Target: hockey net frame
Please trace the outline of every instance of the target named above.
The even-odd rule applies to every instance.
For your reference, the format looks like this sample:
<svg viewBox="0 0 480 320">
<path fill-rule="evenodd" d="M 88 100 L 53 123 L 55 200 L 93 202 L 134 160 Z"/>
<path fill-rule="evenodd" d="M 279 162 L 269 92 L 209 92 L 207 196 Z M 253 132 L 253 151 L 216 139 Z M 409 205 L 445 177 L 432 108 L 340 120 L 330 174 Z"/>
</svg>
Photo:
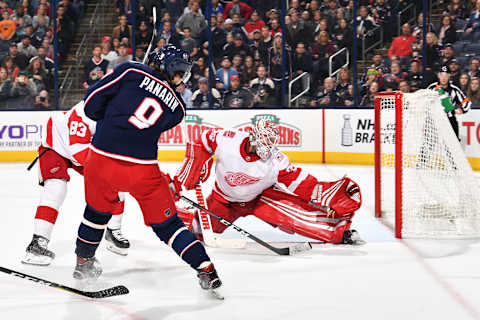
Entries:
<svg viewBox="0 0 480 320">
<path fill-rule="evenodd" d="M 445 239 L 480 238 L 480 198 L 478 186 L 471 168 L 444 112 L 437 94 L 430 90 L 420 90 L 414 93 L 388 92 L 378 93 L 374 99 L 375 183 L 375 216 L 394 228 L 396 238 L 424 238 Z M 403 141 L 405 137 L 416 140 Z"/>
</svg>

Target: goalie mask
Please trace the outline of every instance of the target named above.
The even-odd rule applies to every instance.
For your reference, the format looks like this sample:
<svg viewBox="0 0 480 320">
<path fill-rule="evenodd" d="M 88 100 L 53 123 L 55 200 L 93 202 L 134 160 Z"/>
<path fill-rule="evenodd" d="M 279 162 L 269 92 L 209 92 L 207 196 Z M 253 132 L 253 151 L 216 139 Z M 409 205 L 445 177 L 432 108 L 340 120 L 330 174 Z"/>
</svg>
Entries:
<svg viewBox="0 0 480 320">
<path fill-rule="evenodd" d="M 257 155 L 263 160 L 267 160 L 271 156 L 272 152 L 278 144 L 279 140 L 279 133 L 278 129 L 275 124 L 271 122 L 264 119 L 259 119 L 255 124 L 250 134 L 250 141 L 251 145 L 255 146 Z"/>
</svg>

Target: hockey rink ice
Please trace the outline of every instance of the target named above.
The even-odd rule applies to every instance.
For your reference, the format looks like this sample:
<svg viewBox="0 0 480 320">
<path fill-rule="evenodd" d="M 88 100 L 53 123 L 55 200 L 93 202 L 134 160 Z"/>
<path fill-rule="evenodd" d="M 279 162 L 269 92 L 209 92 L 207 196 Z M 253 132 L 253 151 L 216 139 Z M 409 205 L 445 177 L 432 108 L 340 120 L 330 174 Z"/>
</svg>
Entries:
<svg viewBox="0 0 480 320">
<path fill-rule="evenodd" d="M 96 283 L 84 284 L 76 282 L 72 277 L 75 260 L 74 249 L 77 230 L 84 210 L 83 182 L 81 176 L 72 171 L 66 200 L 60 211 L 49 248 L 55 252 L 56 258 L 49 267 L 26 266 L 20 263 L 33 232 L 33 220 L 40 190 L 37 184 L 37 167 L 27 172 L 25 163 L 5 164 L 0 164 L 0 205 L 1 209 L 0 236 L 0 265 L 35 276 L 77 288 L 97 290 L 121 284 L 127 286 L 131 292 L 127 295 L 99 300 L 93 300 L 8 275 L 0 272 L 0 320 L 26 319 L 30 320 L 163 319 L 247 320 L 328 319 L 436 319 L 480 319 L 480 243 L 475 240 L 452 241 L 396 240 L 389 229 L 373 217 L 374 192 L 373 187 L 373 167 L 363 166 L 317 165 L 300 165 L 321 180 L 336 180 L 346 174 L 360 184 L 364 201 L 352 225 L 368 243 L 362 246 L 354 246 L 314 244 L 313 250 L 297 256 L 278 256 L 250 241 L 245 249 L 229 249 L 207 248 L 223 282 L 224 301 L 215 300 L 199 287 L 195 273 L 144 224 L 138 205 L 131 197 L 127 197 L 123 228 L 124 235 L 131 241 L 131 247 L 128 256 L 122 257 L 107 251 L 102 243 L 96 254 L 105 271 Z M 302 237 L 287 235 L 252 217 L 237 220 L 236 224 L 250 232 L 279 246 L 288 245 L 288 241 L 303 241 Z M 159 167 L 172 174 L 179 168 L 179 163 L 161 163 Z M 226 237 L 241 238 L 240 233 L 227 229 Z"/>
</svg>

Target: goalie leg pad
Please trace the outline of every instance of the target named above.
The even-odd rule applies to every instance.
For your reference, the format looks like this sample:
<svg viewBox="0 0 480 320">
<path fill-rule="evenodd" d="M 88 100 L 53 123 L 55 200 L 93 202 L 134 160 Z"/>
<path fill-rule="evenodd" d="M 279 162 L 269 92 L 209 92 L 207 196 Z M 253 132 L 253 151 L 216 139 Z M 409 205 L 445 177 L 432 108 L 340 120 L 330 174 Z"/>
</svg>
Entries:
<svg viewBox="0 0 480 320">
<path fill-rule="evenodd" d="M 84 218 L 78 230 L 78 234 L 75 253 L 80 257 L 85 258 L 90 258 L 94 256 L 102 238 L 106 227 L 111 217 L 111 213 L 98 211 L 89 205 L 87 203 L 84 213 Z"/>
<path fill-rule="evenodd" d="M 254 211 L 255 216 L 287 233 L 295 233 L 324 242 L 336 244 L 341 243 L 344 231 L 349 228 L 353 214 L 347 214 L 334 217 L 325 209 L 321 209 L 313 207 L 299 197 L 277 190 L 271 188 L 264 191 Z"/>
<path fill-rule="evenodd" d="M 318 205 L 328 207 L 334 210 L 338 214 L 342 215 L 354 212 L 360 208 L 362 203 L 360 188 L 354 181 L 347 177 L 333 182 L 321 182 L 315 186 L 311 198 L 314 203 Z"/>
<path fill-rule="evenodd" d="M 208 209 L 217 215 L 232 223 L 236 221 L 238 218 L 247 216 L 253 214 L 256 205 L 258 200 L 254 200 L 249 202 L 241 203 L 228 202 L 222 198 L 214 192 L 207 198 L 207 205 Z M 216 219 L 212 218 L 211 217 L 212 231 L 216 233 L 221 233 L 228 227 Z"/>
<path fill-rule="evenodd" d="M 195 236 L 192 232 L 187 229 L 181 219 L 176 214 L 162 223 L 155 224 L 151 224 L 152 229 L 161 240 L 167 244 L 186 262 L 194 269 L 197 269 L 203 262 L 210 261 L 210 259 L 206 252 L 204 247 L 200 241 Z"/>
</svg>

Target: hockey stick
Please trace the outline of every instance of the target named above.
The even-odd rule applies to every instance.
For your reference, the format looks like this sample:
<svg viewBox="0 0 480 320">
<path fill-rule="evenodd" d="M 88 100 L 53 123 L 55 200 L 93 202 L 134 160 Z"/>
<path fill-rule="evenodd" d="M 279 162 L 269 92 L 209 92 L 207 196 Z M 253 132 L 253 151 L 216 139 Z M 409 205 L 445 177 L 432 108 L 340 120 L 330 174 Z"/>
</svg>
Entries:
<svg viewBox="0 0 480 320">
<path fill-rule="evenodd" d="M 39 159 L 41 157 L 48 151 L 52 149 L 47 148 L 34 159 L 27 168 L 28 171 L 31 170 L 31 169 Z"/>
<path fill-rule="evenodd" d="M 91 298 L 103 298 L 110 297 L 127 294 L 130 292 L 124 285 L 117 286 L 103 290 L 91 292 L 87 291 L 83 291 L 46 280 L 42 279 L 32 276 L 16 271 L 6 268 L 0 266 L 0 271 L 17 277 L 22 278 L 48 286 L 66 291 L 72 293 Z"/>
<path fill-rule="evenodd" d="M 210 216 L 203 210 L 198 211 L 200 226 L 202 231 L 203 239 L 205 244 L 210 247 L 231 248 L 238 249 L 246 247 L 246 240 L 238 239 L 226 239 L 222 238 L 213 232 Z M 201 184 L 200 183 L 195 186 L 196 195 L 199 205 L 206 208 L 207 207 L 203 195 Z"/>
<path fill-rule="evenodd" d="M 293 255 L 305 251 L 311 250 L 313 248 L 309 242 L 298 244 L 291 246 L 283 248 L 277 248 L 254 236 L 243 229 L 215 214 L 211 211 L 203 207 L 195 202 L 184 196 L 181 196 L 181 198 L 188 202 L 191 205 L 203 211 L 212 217 L 219 221 L 225 225 L 233 227 L 237 231 L 243 235 L 253 240 L 263 246 L 280 255 Z"/>
<path fill-rule="evenodd" d="M 145 64 L 153 44 L 157 36 L 156 23 L 157 17 L 156 13 L 156 9 L 155 5 L 152 9 L 153 21 L 153 27 L 152 38 L 150 42 L 146 52 L 145 53 L 142 63 Z"/>
</svg>

